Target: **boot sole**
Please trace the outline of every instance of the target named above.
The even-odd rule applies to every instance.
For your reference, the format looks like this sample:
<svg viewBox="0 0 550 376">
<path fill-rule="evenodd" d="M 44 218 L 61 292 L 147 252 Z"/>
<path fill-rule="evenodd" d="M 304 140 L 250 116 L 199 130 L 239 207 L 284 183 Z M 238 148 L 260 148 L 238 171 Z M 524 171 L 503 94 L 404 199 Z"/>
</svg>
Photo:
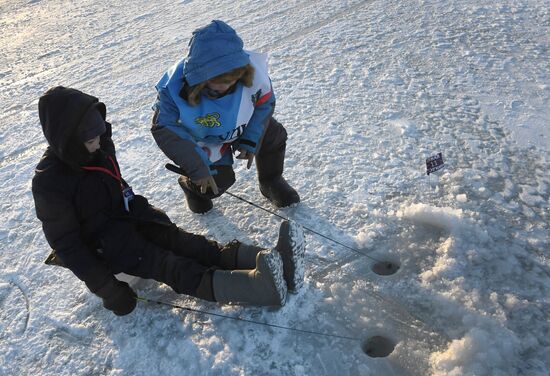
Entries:
<svg viewBox="0 0 550 376">
<path fill-rule="evenodd" d="M 268 251 L 261 251 L 263 257 L 259 258 L 264 264 L 265 268 L 271 275 L 274 286 L 274 288 L 277 292 L 280 304 L 282 307 L 286 303 L 286 299 L 287 291 L 283 270 L 283 265 L 281 257 L 279 253 L 275 250 Z"/>
<path fill-rule="evenodd" d="M 305 269 L 304 257 L 305 255 L 305 240 L 302 227 L 294 221 L 290 220 L 287 225 L 288 230 L 287 234 L 288 244 L 283 245 L 281 252 L 283 260 L 284 273 L 289 292 L 295 293 L 298 289 L 302 287 L 304 281 Z"/>
</svg>

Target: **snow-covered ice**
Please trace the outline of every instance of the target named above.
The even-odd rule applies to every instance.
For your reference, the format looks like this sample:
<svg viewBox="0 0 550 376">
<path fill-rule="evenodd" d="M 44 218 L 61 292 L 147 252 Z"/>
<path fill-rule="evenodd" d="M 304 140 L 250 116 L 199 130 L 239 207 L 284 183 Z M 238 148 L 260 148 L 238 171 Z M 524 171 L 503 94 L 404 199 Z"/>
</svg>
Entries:
<svg viewBox="0 0 550 376">
<path fill-rule="evenodd" d="M 550 374 L 550 3 L 546 0 L 427 0 L 409 1 L 353 0 L 275 1 L 103 1 L 7 0 L 0 2 L 0 125 L 0 246 L 0 375 L 173 375 L 178 374 L 261 375 L 545 375 Z M 141 302 L 131 316 L 115 317 L 68 271 L 43 264 L 49 250 L 35 213 L 30 187 L 33 170 L 46 146 L 38 120 L 37 97 L 55 84 L 74 87 L 94 95 L 106 103 L 124 177 L 183 228 L 225 242 L 236 238 L 268 247 L 274 245 L 281 220 L 225 194 L 215 202 L 215 210 L 201 217 L 187 211 L 175 175 L 164 169 L 166 161 L 149 132 L 154 85 L 165 70 L 184 53 L 192 30 L 216 18 L 224 19 L 242 35 L 247 48 L 270 53 L 271 76 L 278 99 L 276 117 L 289 131 L 285 176 L 302 195 L 302 204 L 278 212 L 359 252 L 307 233 L 306 276 L 303 288 L 280 310 L 216 305 L 177 295 L 165 286 L 142 280 L 136 287 L 138 294 L 194 309 L 308 331 L 336 335 L 340 338 L 268 327 Z M 237 164 L 237 183 L 230 191 L 272 209 L 257 188 L 254 171 Z M 388 357 L 372 358 L 362 352 L 366 339 L 380 335 L 396 345 Z M 378 276 L 371 268 L 374 260 L 388 260 L 400 265 L 397 274 Z M 425 158 L 443 152 L 445 168 L 427 177 Z"/>
</svg>

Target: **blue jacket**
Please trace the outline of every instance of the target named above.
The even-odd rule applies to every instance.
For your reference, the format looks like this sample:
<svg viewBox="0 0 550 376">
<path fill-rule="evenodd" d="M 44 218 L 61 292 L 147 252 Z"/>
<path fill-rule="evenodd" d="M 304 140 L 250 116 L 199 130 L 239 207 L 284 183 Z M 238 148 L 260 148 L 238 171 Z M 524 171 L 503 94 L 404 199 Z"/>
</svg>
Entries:
<svg viewBox="0 0 550 376">
<path fill-rule="evenodd" d="M 157 100 L 153 107 L 155 111 L 154 128 L 158 131 L 170 131 L 170 142 L 165 142 L 167 135 L 162 135 L 162 141 L 155 135 L 155 139 L 165 154 L 183 169 L 191 179 L 198 179 L 214 173 L 209 167 L 218 164 L 232 165 L 233 161 L 230 145 L 234 150 L 241 148 L 256 154 L 266 127 L 273 112 L 275 104 L 275 98 L 267 70 L 267 55 L 247 51 L 250 56 L 250 63 L 256 69 L 252 87 L 248 88 L 238 82 L 234 91 L 218 99 L 211 99 L 203 95 L 198 106 L 191 106 L 179 94 L 183 86 L 183 71 L 186 60 L 181 60 L 166 72 L 156 86 L 158 94 Z"/>
</svg>

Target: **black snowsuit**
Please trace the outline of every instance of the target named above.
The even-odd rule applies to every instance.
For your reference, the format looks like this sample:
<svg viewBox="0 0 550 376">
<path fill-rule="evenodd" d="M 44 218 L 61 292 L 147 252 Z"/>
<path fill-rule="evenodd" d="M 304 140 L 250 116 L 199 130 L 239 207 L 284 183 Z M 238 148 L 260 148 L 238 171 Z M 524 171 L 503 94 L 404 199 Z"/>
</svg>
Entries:
<svg viewBox="0 0 550 376">
<path fill-rule="evenodd" d="M 77 140 L 76 131 L 85 112 L 93 106 L 97 107 L 105 120 L 106 106 L 93 97 L 73 89 L 59 87 L 47 92 L 39 101 L 39 114 L 44 133 L 49 145 L 36 169 L 32 184 L 37 216 L 41 220 L 46 238 L 60 260 L 96 294 L 105 286 L 113 282 L 114 274 L 121 272 L 166 283 L 178 292 L 214 301 L 211 286 L 212 267 L 220 264 L 221 246 L 201 236 L 188 233 L 175 226 L 164 212 L 151 206 L 144 197 L 137 195 L 130 202 L 130 211 L 126 211 L 121 189 L 128 185 L 119 175 L 114 145 L 111 139 L 111 125 L 106 122 L 107 132 L 101 136 L 101 149 L 92 157 L 83 144 Z"/>
</svg>

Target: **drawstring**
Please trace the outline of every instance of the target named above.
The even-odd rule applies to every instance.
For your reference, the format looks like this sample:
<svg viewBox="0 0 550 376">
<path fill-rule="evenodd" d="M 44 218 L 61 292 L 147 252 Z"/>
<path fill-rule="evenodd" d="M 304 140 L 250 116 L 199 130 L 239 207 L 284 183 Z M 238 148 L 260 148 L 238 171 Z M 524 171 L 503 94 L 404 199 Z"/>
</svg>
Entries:
<svg viewBox="0 0 550 376">
<path fill-rule="evenodd" d="M 111 162 L 114 172 L 114 173 L 108 169 L 103 167 L 91 166 L 86 166 L 82 167 L 84 170 L 101 172 L 106 174 L 112 177 L 119 182 L 123 200 L 125 212 L 130 212 L 129 202 L 134 198 L 134 194 L 131 187 L 126 183 L 122 177 L 120 172 L 113 158 L 110 155 L 106 157 Z"/>
<path fill-rule="evenodd" d="M 119 182 L 122 191 L 125 187 L 124 181 L 121 176 L 120 172 L 116 165 L 116 164 L 111 156 L 106 157 L 108 158 L 112 165 L 114 170 L 114 173 L 110 170 L 106 168 L 102 167 L 90 166 L 86 166 L 82 167 L 84 170 L 101 172 L 107 174 L 112 177 Z"/>
</svg>

